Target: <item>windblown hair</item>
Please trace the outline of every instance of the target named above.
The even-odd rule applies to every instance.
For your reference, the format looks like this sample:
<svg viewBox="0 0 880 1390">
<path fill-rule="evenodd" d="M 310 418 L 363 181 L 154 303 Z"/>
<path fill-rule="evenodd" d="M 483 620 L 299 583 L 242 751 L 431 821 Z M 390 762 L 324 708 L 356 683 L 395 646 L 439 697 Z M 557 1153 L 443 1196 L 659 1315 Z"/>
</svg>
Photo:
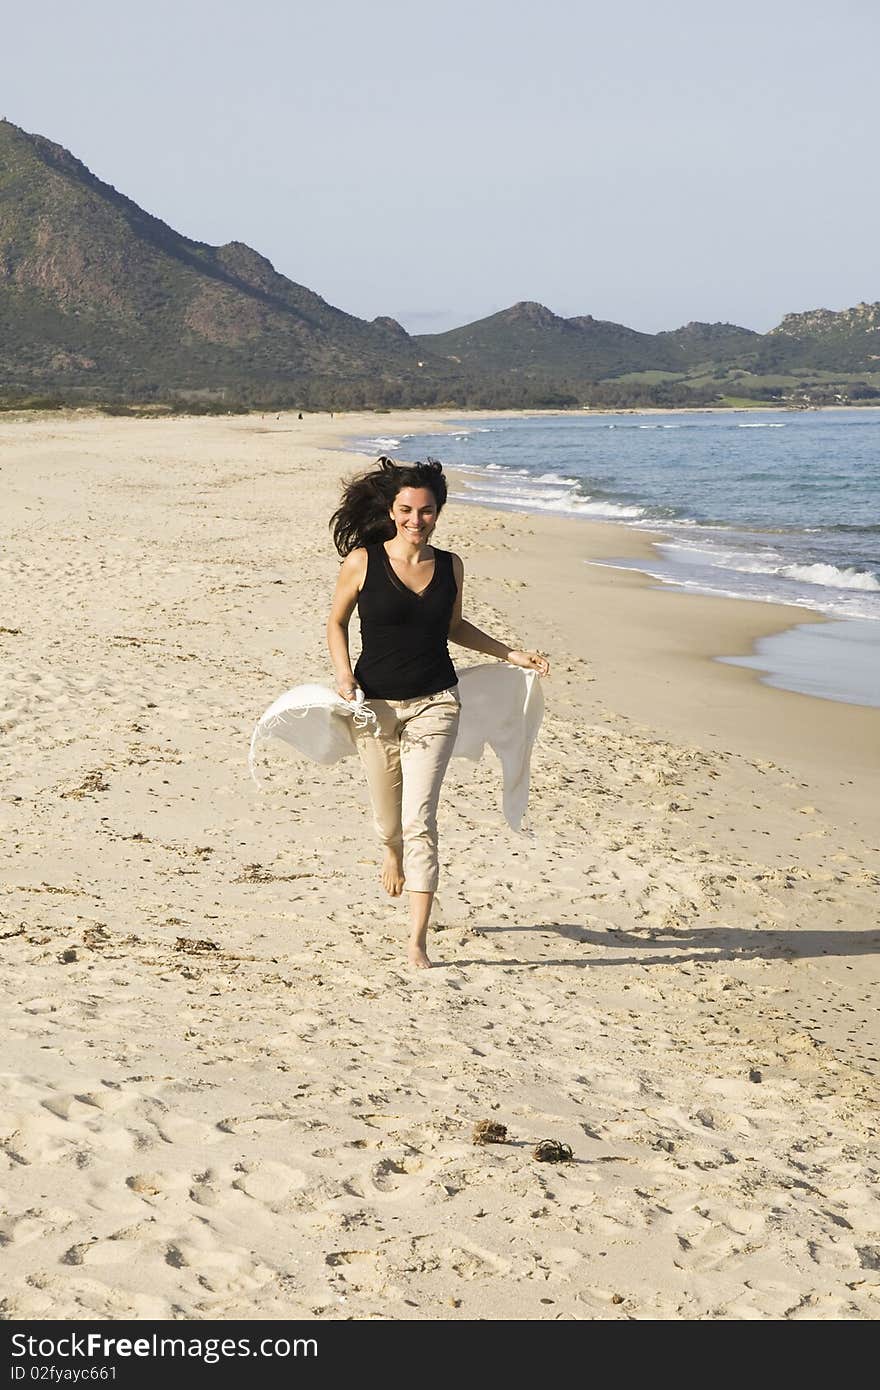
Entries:
<svg viewBox="0 0 880 1390">
<path fill-rule="evenodd" d="M 430 457 L 426 461 L 398 466 L 390 457 L 382 456 L 377 460 L 377 467 L 346 480 L 340 505 L 328 524 L 332 529 L 334 543 L 339 554 L 345 557 L 355 548 L 390 538 L 395 535 L 395 528 L 389 514 L 395 498 L 403 487 L 428 488 L 433 493 L 439 514 L 447 499 L 447 486 L 440 461 Z"/>
</svg>

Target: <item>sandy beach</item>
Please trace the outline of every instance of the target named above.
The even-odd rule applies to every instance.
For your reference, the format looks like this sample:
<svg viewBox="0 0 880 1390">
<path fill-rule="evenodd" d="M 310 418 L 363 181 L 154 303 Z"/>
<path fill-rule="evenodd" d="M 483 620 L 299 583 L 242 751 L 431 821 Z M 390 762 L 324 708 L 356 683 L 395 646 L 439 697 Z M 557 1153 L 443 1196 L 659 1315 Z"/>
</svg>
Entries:
<svg viewBox="0 0 880 1390">
<path fill-rule="evenodd" d="M 361 768 L 352 760 L 321 768 L 270 747 L 263 792 L 248 777 L 246 748 L 256 718 L 288 687 L 333 680 L 323 632 L 339 562 L 326 527 L 343 477 L 371 460 L 341 451 L 349 438 L 439 428 L 437 415 L 114 419 L 81 414 L 0 418 L 2 734 L 4 1044 L 0 1169 L 3 1318 L 874 1319 L 880 1310 L 878 924 L 880 711 L 781 691 L 711 657 L 748 653 L 755 638 L 815 617 L 799 609 L 679 594 L 632 572 L 585 562 L 638 554 L 651 538 L 623 527 L 449 503 L 435 538 L 465 560 L 465 616 L 497 637 L 549 655 L 545 719 L 532 761 L 531 836 L 516 836 L 502 819 L 499 764 L 451 761 L 440 809 L 441 879 L 430 949 L 437 968 L 416 973 L 405 966 L 406 903 L 383 895 Z M 507 1125 L 507 1144 L 475 1147 L 470 1134 L 482 1118 Z M 572 1147 L 572 1163 L 538 1163 L 532 1149 L 548 1136 Z M 451 645 L 459 669 L 488 659 Z"/>
</svg>

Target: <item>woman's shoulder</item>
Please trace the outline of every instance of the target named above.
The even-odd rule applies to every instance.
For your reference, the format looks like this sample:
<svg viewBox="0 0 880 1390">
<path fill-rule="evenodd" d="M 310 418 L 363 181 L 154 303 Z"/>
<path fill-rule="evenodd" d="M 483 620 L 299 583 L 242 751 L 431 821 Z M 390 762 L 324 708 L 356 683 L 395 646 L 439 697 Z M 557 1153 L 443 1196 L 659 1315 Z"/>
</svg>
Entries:
<svg viewBox="0 0 880 1390">
<path fill-rule="evenodd" d="M 447 557 L 449 561 L 461 567 L 462 562 L 458 554 L 448 550 L 445 550 L 438 546 L 435 545 L 432 547 L 436 554 Z"/>
<path fill-rule="evenodd" d="M 342 562 L 343 570 L 358 581 L 358 587 L 362 586 L 367 571 L 370 546 L 356 546 L 344 558 Z"/>
<path fill-rule="evenodd" d="M 343 564 L 355 568 L 363 564 L 367 557 L 371 547 L 367 545 L 354 547 L 343 557 Z"/>
</svg>

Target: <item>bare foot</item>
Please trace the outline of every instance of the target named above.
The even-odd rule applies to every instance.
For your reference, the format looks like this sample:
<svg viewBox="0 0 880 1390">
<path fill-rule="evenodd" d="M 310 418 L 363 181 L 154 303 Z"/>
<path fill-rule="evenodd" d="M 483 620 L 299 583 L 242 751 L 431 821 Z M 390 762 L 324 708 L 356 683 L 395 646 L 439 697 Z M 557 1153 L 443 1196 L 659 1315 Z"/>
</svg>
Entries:
<svg viewBox="0 0 880 1390">
<path fill-rule="evenodd" d="M 417 968 L 431 968 L 432 964 L 427 955 L 423 947 L 414 942 L 410 942 L 408 946 L 408 960 L 411 965 Z"/>
<path fill-rule="evenodd" d="M 400 896 L 405 882 L 402 869 L 402 862 L 399 854 L 390 847 L 385 847 L 383 854 L 383 862 L 381 876 L 383 885 L 389 895 L 394 896 Z"/>
</svg>

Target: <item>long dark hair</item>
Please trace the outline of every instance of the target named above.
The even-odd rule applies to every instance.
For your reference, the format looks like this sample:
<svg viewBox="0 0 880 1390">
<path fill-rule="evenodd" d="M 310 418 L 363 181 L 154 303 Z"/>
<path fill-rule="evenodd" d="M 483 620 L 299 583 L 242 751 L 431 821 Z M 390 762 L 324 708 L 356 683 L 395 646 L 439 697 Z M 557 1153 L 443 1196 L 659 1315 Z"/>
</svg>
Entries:
<svg viewBox="0 0 880 1390">
<path fill-rule="evenodd" d="M 345 557 L 355 548 L 394 537 L 395 528 L 389 514 L 395 498 L 403 487 L 428 488 L 434 494 L 438 516 L 447 499 L 447 486 L 440 461 L 430 457 L 425 462 L 401 465 L 382 455 L 373 469 L 343 481 L 344 489 L 341 503 L 328 524 L 332 529 L 334 543 L 339 554 Z"/>
</svg>

